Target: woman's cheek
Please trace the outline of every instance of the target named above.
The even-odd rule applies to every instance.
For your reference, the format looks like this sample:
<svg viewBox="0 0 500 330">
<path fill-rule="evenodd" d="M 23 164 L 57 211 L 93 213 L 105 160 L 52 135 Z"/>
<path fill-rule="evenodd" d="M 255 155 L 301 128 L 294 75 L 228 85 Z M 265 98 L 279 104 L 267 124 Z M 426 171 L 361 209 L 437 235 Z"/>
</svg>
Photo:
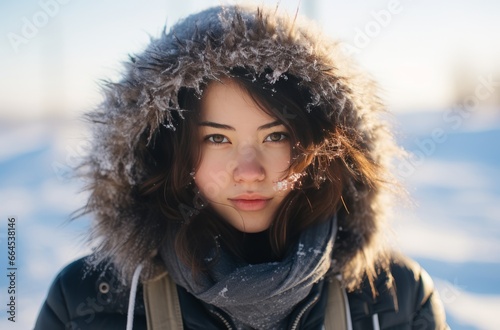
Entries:
<svg viewBox="0 0 500 330">
<path fill-rule="evenodd" d="M 277 176 L 282 179 L 288 168 L 290 164 L 291 156 L 289 149 L 278 149 L 274 150 L 268 154 L 268 159 L 267 163 L 269 167 L 268 168 Z"/>
<path fill-rule="evenodd" d="M 202 155 L 202 161 L 195 174 L 195 182 L 197 186 L 206 198 L 213 200 L 217 198 L 223 190 L 231 181 L 230 173 L 227 169 L 228 163 L 219 155 L 215 155 L 209 152 Z"/>
</svg>

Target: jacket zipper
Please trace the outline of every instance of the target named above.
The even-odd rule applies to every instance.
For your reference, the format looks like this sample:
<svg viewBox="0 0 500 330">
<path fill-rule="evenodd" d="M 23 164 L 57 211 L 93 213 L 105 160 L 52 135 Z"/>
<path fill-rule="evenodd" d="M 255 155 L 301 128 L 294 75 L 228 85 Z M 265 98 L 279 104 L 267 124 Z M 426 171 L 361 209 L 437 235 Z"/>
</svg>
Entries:
<svg viewBox="0 0 500 330">
<path fill-rule="evenodd" d="M 210 312 L 218 317 L 224 324 L 227 328 L 228 330 L 232 330 L 232 328 L 228 320 L 222 315 L 216 311 L 214 310 L 210 310 Z"/>
<path fill-rule="evenodd" d="M 302 317 L 308 309 L 318 301 L 320 295 L 316 295 L 307 305 L 303 307 L 303 308 L 297 316 L 294 321 L 290 330 L 296 330 L 299 322 Z M 218 317 L 224 324 L 228 330 L 232 330 L 232 328 L 229 322 L 225 317 L 218 312 L 214 310 L 210 310 L 210 312 Z"/>
<path fill-rule="evenodd" d="M 318 301 L 319 297 L 319 295 L 317 295 L 302 309 L 295 319 L 290 330 L 296 330 L 299 322 L 301 318 L 308 309 Z"/>
</svg>

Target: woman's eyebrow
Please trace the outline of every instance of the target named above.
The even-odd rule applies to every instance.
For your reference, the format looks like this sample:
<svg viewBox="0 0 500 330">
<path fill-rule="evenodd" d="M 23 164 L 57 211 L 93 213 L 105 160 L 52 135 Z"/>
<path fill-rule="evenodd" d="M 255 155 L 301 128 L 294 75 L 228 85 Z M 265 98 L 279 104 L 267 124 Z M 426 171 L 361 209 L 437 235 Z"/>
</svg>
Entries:
<svg viewBox="0 0 500 330">
<path fill-rule="evenodd" d="M 231 130 L 235 130 L 235 128 L 231 126 L 223 124 L 207 121 L 203 121 L 198 123 L 198 126 L 205 126 L 222 129 Z"/>
<path fill-rule="evenodd" d="M 282 125 L 284 124 L 282 122 L 277 120 L 277 121 L 272 122 L 261 126 L 259 127 L 258 128 L 259 132 L 261 130 L 263 130 L 277 126 Z"/>
<path fill-rule="evenodd" d="M 208 121 L 203 121 L 198 123 L 198 126 L 205 126 L 222 129 L 231 130 L 236 130 L 235 128 L 229 125 Z M 274 121 L 270 123 L 268 123 L 258 127 L 257 130 L 263 130 L 277 126 L 282 125 L 282 121 Z"/>
</svg>

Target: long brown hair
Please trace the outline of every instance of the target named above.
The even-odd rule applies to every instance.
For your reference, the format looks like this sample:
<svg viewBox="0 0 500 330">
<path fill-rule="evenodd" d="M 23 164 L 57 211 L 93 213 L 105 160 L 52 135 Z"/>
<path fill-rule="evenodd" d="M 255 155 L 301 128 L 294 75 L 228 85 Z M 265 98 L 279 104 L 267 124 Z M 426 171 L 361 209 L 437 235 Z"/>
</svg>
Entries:
<svg viewBox="0 0 500 330">
<path fill-rule="evenodd" d="M 282 257 L 293 244 L 301 231 L 310 226 L 330 218 L 336 213 L 340 217 L 349 212 L 343 198 L 345 184 L 348 180 L 375 187 L 378 173 L 377 164 L 366 156 L 357 144 L 356 132 L 346 129 L 343 123 L 336 122 L 336 118 L 326 104 L 316 105 L 309 92 L 297 77 L 287 73 L 283 74 L 274 82 L 270 82 L 271 71 L 257 74 L 246 68 L 236 68 L 228 71 L 228 76 L 250 95 L 265 113 L 282 122 L 290 133 L 292 155 L 288 175 L 298 174 L 296 186 L 282 202 L 269 229 L 269 244 L 276 259 Z M 163 217 L 167 228 L 176 228 L 175 248 L 178 256 L 196 272 L 205 271 L 211 266 L 203 261 L 209 248 L 219 248 L 218 237 L 224 241 L 224 246 L 237 255 L 241 252 L 233 228 L 224 221 L 207 205 L 193 181 L 191 173 L 200 160 L 195 137 L 197 117 L 199 113 L 202 96 L 190 89 L 181 89 L 178 96 L 183 111 L 175 115 L 172 127 L 162 127 L 149 148 L 153 170 L 149 178 L 140 186 L 139 193 L 152 209 L 159 210 L 158 215 Z"/>
</svg>

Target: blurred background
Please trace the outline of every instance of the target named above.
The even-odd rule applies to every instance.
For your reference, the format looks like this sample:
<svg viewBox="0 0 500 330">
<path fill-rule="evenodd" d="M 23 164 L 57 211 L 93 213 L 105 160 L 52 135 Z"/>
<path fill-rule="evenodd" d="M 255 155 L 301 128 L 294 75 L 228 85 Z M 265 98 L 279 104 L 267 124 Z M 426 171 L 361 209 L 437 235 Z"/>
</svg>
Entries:
<svg viewBox="0 0 500 330">
<path fill-rule="evenodd" d="M 500 329 L 500 321 L 496 314 L 500 309 L 500 110 L 500 2 L 494 0 L 458 1 L 402 0 L 342 1 L 338 0 L 262 1 L 252 3 L 279 6 L 280 11 L 295 15 L 296 10 L 312 19 L 330 36 L 341 40 L 345 48 L 379 83 L 400 143 L 411 153 L 411 157 L 395 165 L 397 174 L 406 184 L 414 202 L 398 208 L 393 224 L 395 245 L 421 263 L 433 277 L 443 300 L 451 329 Z M 85 138 L 87 134 L 79 119 L 83 112 L 96 106 L 100 101 L 99 84 L 101 79 L 119 80 L 122 66 L 129 54 L 138 53 L 147 45 L 148 41 L 186 15 L 212 5 L 241 3 L 237 1 L 154 0 L 90 1 L 68 0 L 2 0 L 0 5 L 0 266 L 3 272 L 7 270 L 7 218 L 16 216 L 17 315 L 15 323 L 8 321 L 6 312 L 8 277 L 0 277 L 0 329 L 31 329 L 53 278 L 64 265 L 89 252 L 82 235 L 92 220 L 85 218 L 72 223 L 67 222 L 72 212 L 85 204 L 85 194 L 79 193 L 83 183 L 70 180 L 70 168 L 87 149 Z"/>
</svg>

